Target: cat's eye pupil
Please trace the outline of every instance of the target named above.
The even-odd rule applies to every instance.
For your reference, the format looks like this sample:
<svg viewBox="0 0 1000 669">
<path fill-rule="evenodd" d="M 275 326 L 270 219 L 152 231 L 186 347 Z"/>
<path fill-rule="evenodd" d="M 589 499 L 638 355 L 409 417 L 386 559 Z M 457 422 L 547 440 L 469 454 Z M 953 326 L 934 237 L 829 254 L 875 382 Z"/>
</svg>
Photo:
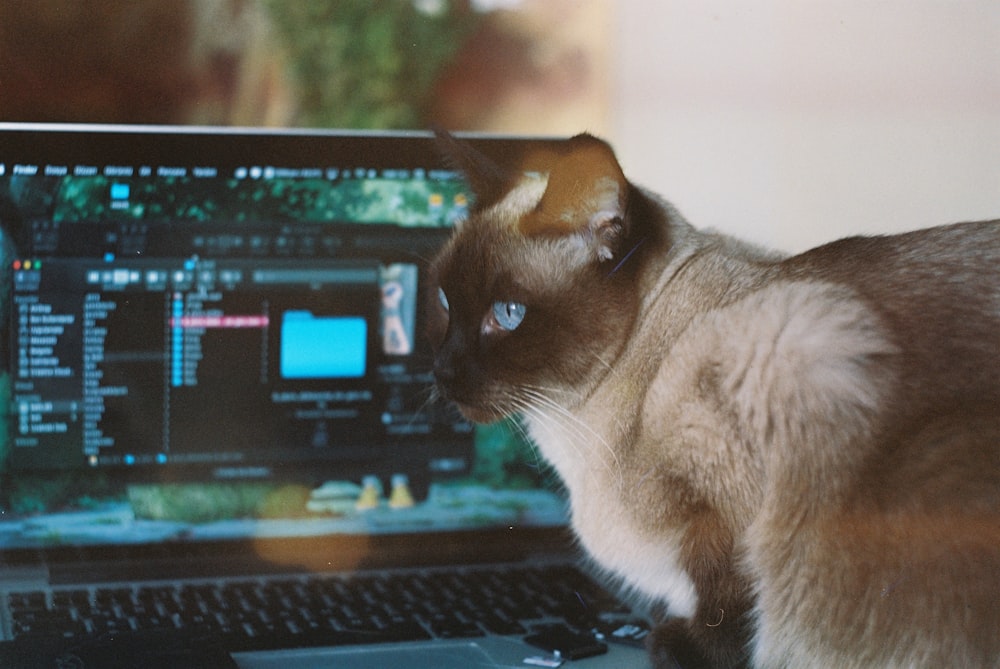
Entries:
<svg viewBox="0 0 1000 669">
<path fill-rule="evenodd" d="M 446 295 L 443 289 L 439 287 L 438 295 L 441 306 L 447 311 L 449 311 L 449 303 L 447 299 Z"/>
<path fill-rule="evenodd" d="M 504 301 L 496 301 L 493 306 L 493 315 L 498 325 L 505 330 L 513 330 L 519 326 L 525 317 L 526 311 L 526 306 L 518 302 Z"/>
</svg>

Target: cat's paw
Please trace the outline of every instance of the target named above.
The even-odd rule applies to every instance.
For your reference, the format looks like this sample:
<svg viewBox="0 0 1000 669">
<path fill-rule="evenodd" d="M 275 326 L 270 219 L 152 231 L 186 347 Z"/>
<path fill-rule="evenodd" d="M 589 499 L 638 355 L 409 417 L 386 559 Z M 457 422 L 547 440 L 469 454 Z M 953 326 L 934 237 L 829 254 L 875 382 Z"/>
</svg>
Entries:
<svg viewBox="0 0 1000 669">
<path fill-rule="evenodd" d="M 695 623 L 692 619 L 672 618 L 653 628 L 648 640 L 647 646 L 655 669 L 743 669 L 748 666 L 744 647 L 742 630 L 732 624 L 724 625 L 717 623 L 711 626 Z"/>
<path fill-rule="evenodd" d="M 650 634 L 647 645 L 655 669 L 713 669 L 713 665 L 691 637 L 689 630 L 689 621 L 685 619 L 675 618 L 655 627 Z"/>
</svg>

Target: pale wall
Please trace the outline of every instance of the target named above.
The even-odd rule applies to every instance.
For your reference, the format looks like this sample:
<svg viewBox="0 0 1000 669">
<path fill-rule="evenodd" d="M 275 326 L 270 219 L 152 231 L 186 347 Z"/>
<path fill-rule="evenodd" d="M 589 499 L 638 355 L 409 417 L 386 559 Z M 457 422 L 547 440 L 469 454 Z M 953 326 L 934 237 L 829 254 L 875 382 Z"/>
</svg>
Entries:
<svg viewBox="0 0 1000 669">
<path fill-rule="evenodd" d="M 995 0 L 751 0 L 628 0 L 614 4 L 616 15 L 610 134 L 629 176 L 669 197 L 694 223 L 735 233 L 792 252 L 844 234 L 891 231 L 965 219 L 1000 217 L 1000 3 Z"/>
</svg>

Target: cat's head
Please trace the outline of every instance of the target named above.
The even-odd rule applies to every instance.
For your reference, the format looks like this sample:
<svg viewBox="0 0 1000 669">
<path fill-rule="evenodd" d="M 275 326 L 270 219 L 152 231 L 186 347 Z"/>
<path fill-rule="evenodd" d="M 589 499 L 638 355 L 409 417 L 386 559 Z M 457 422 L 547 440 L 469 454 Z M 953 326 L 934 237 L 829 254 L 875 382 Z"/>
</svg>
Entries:
<svg viewBox="0 0 1000 669">
<path fill-rule="evenodd" d="M 474 208 L 432 265 L 436 305 L 431 316 L 431 337 L 436 350 L 434 370 L 439 391 L 473 421 L 487 422 L 554 402 L 566 407 L 578 403 L 608 371 L 634 324 L 638 297 L 633 285 L 645 238 L 635 231 L 628 213 L 632 192 L 611 149 L 603 141 L 583 134 L 556 147 L 534 152 L 522 164 L 501 167 L 469 146 L 448 137 L 442 138 L 453 161 L 462 169 L 475 194 Z"/>
</svg>

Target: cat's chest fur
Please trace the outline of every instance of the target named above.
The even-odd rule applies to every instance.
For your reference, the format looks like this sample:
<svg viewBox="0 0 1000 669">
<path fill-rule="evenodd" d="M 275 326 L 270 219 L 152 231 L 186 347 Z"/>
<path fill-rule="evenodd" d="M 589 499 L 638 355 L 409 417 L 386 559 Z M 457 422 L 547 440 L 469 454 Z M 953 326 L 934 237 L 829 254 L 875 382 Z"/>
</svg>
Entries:
<svg viewBox="0 0 1000 669">
<path fill-rule="evenodd" d="M 627 587 L 647 598 L 667 603 L 672 614 L 686 617 L 693 614 L 697 599 L 694 585 L 681 565 L 678 551 L 680 531 L 666 527 L 659 533 L 644 531 L 634 513 L 635 504 L 640 504 L 643 493 L 641 483 L 627 491 L 622 489 L 628 485 L 623 477 L 619 457 L 614 450 L 617 446 L 614 419 L 605 412 L 604 420 L 595 420 L 592 413 L 586 417 L 552 410 L 540 410 L 525 418 L 529 433 L 543 455 L 555 466 L 568 490 L 572 527 L 583 545 L 599 566 L 621 579 Z"/>
</svg>

